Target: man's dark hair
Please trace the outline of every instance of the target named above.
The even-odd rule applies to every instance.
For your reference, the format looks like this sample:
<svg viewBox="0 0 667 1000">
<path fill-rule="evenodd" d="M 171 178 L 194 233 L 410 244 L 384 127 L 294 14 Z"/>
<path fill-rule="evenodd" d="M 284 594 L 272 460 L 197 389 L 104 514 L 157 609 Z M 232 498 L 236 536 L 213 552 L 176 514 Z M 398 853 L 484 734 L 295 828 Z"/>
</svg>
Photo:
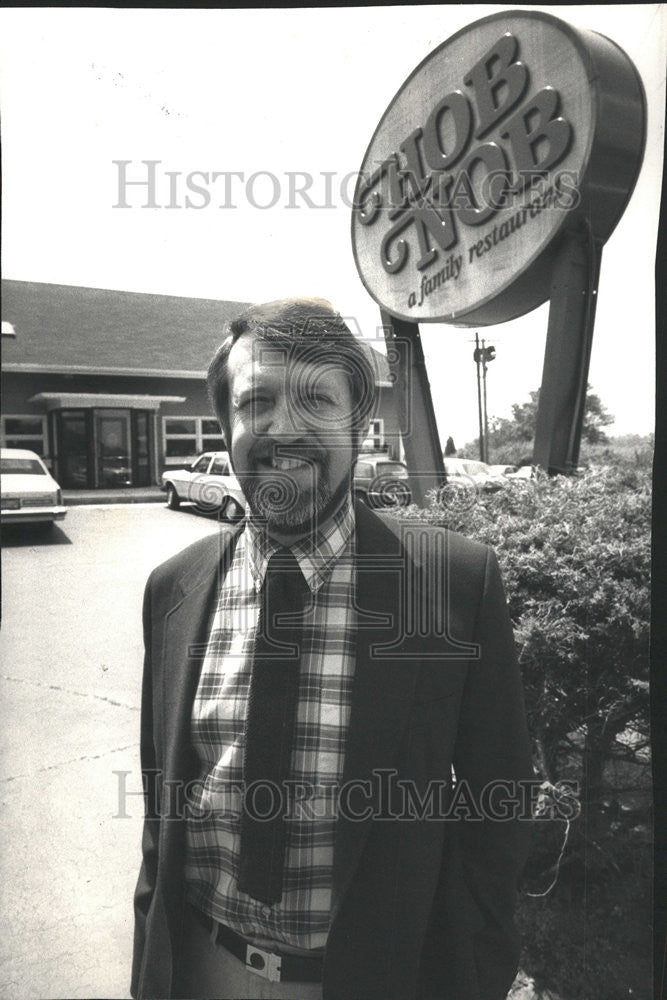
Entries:
<svg viewBox="0 0 667 1000">
<path fill-rule="evenodd" d="M 285 299 L 251 307 L 237 318 L 226 324 L 222 341 L 209 366 L 207 376 L 207 388 L 211 403 L 220 423 L 226 442 L 229 447 L 229 405 L 228 360 L 232 347 L 243 334 L 250 332 L 260 339 L 287 350 L 287 359 L 328 365 L 339 368 L 348 376 L 352 401 L 352 433 L 356 452 L 367 433 L 369 417 L 375 402 L 375 377 L 371 360 L 371 349 L 354 336 L 342 318 L 327 301 L 320 299 Z"/>
</svg>

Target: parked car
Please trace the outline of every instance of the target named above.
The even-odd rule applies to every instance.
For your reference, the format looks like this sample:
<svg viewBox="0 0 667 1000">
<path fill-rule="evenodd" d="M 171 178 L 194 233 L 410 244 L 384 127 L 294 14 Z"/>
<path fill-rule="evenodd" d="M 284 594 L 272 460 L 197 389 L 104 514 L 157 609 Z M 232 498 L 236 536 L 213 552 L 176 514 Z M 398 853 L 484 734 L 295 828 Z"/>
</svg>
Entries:
<svg viewBox="0 0 667 1000">
<path fill-rule="evenodd" d="M 63 505 L 62 493 L 58 484 L 49 472 L 41 458 L 35 453 L 28 450 L 9 448 L 2 448 L 0 452 L 0 464 L 1 500 L 0 519 L 3 524 L 30 522 L 40 523 L 48 527 L 65 518 L 68 509 Z"/>
<path fill-rule="evenodd" d="M 507 478 L 512 479 L 532 480 L 536 478 L 535 466 L 529 464 L 523 465 L 515 469 L 511 472 L 507 473 Z"/>
<path fill-rule="evenodd" d="M 408 506 L 412 500 L 408 469 L 404 463 L 391 459 L 386 452 L 379 453 L 360 453 L 355 466 L 353 480 L 353 491 L 356 498 L 361 499 L 373 508 L 387 508 Z"/>
<path fill-rule="evenodd" d="M 221 452 L 206 452 L 196 458 L 189 467 L 182 469 L 168 469 L 162 475 L 161 489 L 167 494 L 167 506 L 173 510 L 178 509 L 182 501 L 193 502 L 198 509 L 207 512 L 218 511 L 222 516 L 230 519 L 239 516 L 245 508 L 245 502 L 239 482 L 232 472 L 227 451 Z"/>
<path fill-rule="evenodd" d="M 499 464 L 490 464 L 489 469 L 492 475 L 497 476 L 506 476 L 517 472 L 517 466 L 513 465 Z"/>
<path fill-rule="evenodd" d="M 484 462 L 468 459 L 446 457 L 444 462 L 447 484 L 459 485 L 467 489 L 478 489 L 489 491 L 500 489 L 503 484 L 503 478 L 501 474 L 493 471 L 491 466 Z"/>
</svg>

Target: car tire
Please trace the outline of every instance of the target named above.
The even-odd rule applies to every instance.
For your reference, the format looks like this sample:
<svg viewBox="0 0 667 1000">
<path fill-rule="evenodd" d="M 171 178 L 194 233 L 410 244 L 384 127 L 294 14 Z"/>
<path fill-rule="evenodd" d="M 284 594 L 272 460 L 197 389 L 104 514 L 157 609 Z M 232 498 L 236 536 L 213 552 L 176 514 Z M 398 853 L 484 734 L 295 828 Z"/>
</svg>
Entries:
<svg viewBox="0 0 667 1000">
<path fill-rule="evenodd" d="M 386 506 L 393 507 L 394 509 L 408 507 L 412 501 L 412 494 L 410 488 L 404 483 L 401 482 L 396 485 L 392 491 L 394 502 Z"/>
<path fill-rule="evenodd" d="M 230 496 L 226 496 L 220 506 L 215 512 L 219 520 L 229 522 L 233 522 L 239 519 L 239 512 L 241 509 L 236 500 Z"/>
<path fill-rule="evenodd" d="M 179 509 L 180 503 L 180 499 L 173 484 L 169 483 L 167 486 L 167 497 L 166 502 L 168 509 L 175 510 Z"/>
<path fill-rule="evenodd" d="M 368 494 L 363 491 L 359 489 L 353 489 L 353 498 L 354 502 L 362 502 L 371 508 L 371 503 L 369 499 Z"/>
</svg>

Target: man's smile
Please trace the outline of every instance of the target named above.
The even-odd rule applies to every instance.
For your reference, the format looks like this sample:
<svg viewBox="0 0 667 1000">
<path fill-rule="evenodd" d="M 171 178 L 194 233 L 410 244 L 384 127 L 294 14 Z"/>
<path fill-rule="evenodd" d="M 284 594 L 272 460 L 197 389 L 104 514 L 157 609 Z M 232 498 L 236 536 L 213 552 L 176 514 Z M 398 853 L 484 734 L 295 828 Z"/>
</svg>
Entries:
<svg viewBox="0 0 667 1000">
<path fill-rule="evenodd" d="M 311 467 L 314 460 L 306 459 L 283 458 L 274 456 L 270 458 L 261 460 L 258 464 L 267 468 L 283 471 L 289 471 Z"/>
<path fill-rule="evenodd" d="M 307 450 L 299 448 L 293 448 L 284 445 L 276 447 L 275 451 L 257 456 L 254 461 L 258 470 L 269 473 L 274 472 L 309 472 L 313 474 L 320 472 L 326 463 L 324 456 L 312 449 Z M 286 455 L 280 454 L 281 451 L 290 451 L 293 453 Z"/>
</svg>

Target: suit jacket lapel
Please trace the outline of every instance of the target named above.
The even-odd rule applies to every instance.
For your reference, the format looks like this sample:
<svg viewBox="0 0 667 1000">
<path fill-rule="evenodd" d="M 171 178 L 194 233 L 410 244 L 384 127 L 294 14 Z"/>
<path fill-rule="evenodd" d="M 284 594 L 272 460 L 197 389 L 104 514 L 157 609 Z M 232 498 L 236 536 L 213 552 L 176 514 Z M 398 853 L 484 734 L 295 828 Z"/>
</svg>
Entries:
<svg viewBox="0 0 667 1000">
<path fill-rule="evenodd" d="M 377 773 L 395 766 L 400 740 L 409 717 L 418 669 L 414 659 L 391 659 L 381 648 L 399 637 L 404 617 L 402 605 L 406 589 L 414 585 L 415 567 L 396 535 L 361 503 L 356 508 L 357 541 L 357 614 L 358 626 L 355 674 L 343 777 L 343 805 L 337 823 L 333 880 L 332 919 L 336 915 L 357 865 L 379 803 L 380 780 Z"/>
<path fill-rule="evenodd" d="M 229 566 L 240 531 L 240 525 L 232 528 L 223 528 L 211 538 L 211 544 L 202 557 L 180 581 L 181 598 L 166 614 L 164 634 L 162 681 L 163 685 L 164 731 L 166 738 L 165 774 L 172 780 L 187 780 L 193 776 L 196 762 L 190 736 L 190 722 L 193 703 L 207 644 L 210 620 L 221 583 Z"/>
</svg>

